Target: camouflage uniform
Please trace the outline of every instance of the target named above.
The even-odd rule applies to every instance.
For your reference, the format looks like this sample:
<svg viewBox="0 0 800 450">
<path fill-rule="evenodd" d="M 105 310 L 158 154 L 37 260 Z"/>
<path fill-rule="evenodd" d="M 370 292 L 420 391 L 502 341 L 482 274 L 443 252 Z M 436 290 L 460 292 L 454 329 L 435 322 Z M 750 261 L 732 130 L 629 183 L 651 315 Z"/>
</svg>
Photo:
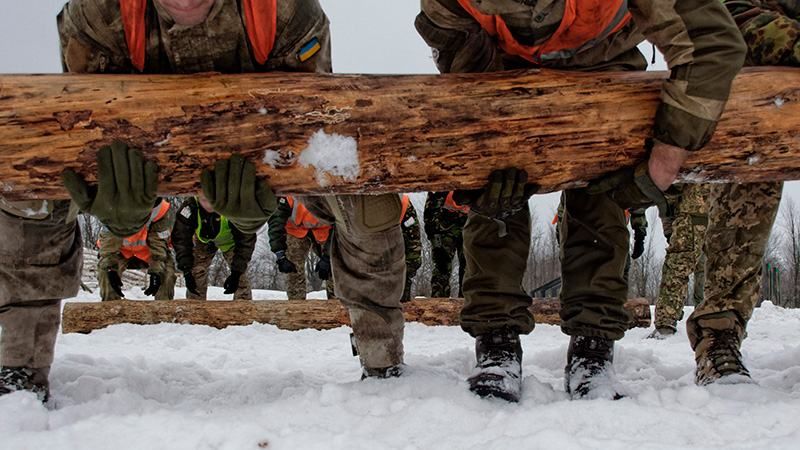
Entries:
<svg viewBox="0 0 800 450">
<path fill-rule="evenodd" d="M 669 243 L 663 268 L 661 286 L 655 310 L 655 328 L 676 330 L 676 324 L 683 316 L 683 308 L 688 290 L 688 278 L 691 273 L 695 273 L 695 280 L 693 297 L 694 305 L 699 305 L 703 299 L 705 272 L 705 258 L 703 249 L 708 221 L 708 207 L 706 201 L 710 185 L 696 184 L 682 185 L 680 198 L 674 200 L 674 215 L 664 218 L 664 231 Z"/>
<path fill-rule="evenodd" d="M 325 255 L 330 256 L 330 236 L 325 242 L 318 242 L 311 229 L 308 229 L 306 234 L 302 239 L 287 233 L 286 226 L 292 215 L 292 208 L 284 198 L 280 198 L 278 202 L 278 208 L 268 220 L 269 227 L 268 231 L 271 250 L 275 253 L 286 252 L 286 256 L 297 268 L 297 272 L 287 274 L 287 299 L 305 299 L 307 295 L 307 285 L 305 265 L 309 251 L 313 250 L 318 257 Z M 332 277 L 331 279 L 325 280 L 327 297 L 331 299 L 335 298 L 335 283 Z M 335 233 L 331 230 L 331 236 Z"/>
<path fill-rule="evenodd" d="M 425 226 L 426 233 L 431 243 L 433 266 L 431 284 L 431 297 L 438 298 L 445 298 L 450 297 L 451 290 L 450 283 L 453 266 L 453 258 L 457 253 L 459 264 L 458 283 L 455 289 L 455 297 L 459 297 L 466 267 L 463 248 L 463 229 L 468 216 L 462 212 L 449 209 L 445 204 L 448 193 L 440 193 L 430 192 L 427 197 L 424 214 Z"/>
<path fill-rule="evenodd" d="M 208 271 L 216 254 L 220 250 L 231 271 L 242 273 L 238 288 L 234 294 L 234 300 L 252 300 L 252 292 L 246 272 L 257 242 L 257 236 L 253 234 L 244 234 L 234 224 L 227 222 L 230 235 L 221 237 L 222 217 L 214 212 L 208 212 L 200 206 L 197 198 L 191 198 L 184 201 L 179 207 L 172 233 L 172 239 L 175 250 L 178 269 L 184 273 L 190 272 L 195 279 L 198 295 L 187 290 L 187 299 L 207 300 Z M 225 246 L 232 241 L 233 246 L 224 250 L 218 246 Z"/>
<path fill-rule="evenodd" d="M 619 31 L 585 49 L 541 62 L 540 66 L 558 69 L 590 71 L 611 70 L 645 70 L 647 62 L 635 46 L 646 38 L 659 47 L 672 70 L 661 94 L 662 101 L 656 113 L 653 134 L 655 140 L 689 150 L 701 149 L 711 137 L 729 94 L 731 82 L 741 66 L 744 50 L 741 38 L 727 12 L 717 0 L 687 0 L 679 3 L 650 0 L 629 0 L 627 4 L 633 19 Z M 608 193 L 592 195 L 584 189 L 570 189 L 564 192 L 565 214 L 560 226 L 563 287 L 560 294 L 562 329 L 568 335 L 620 339 L 627 328 L 629 318 L 623 307 L 627 294 L 624 268 L 629 249 L 629 239 L 624 212 Z M 527 261 L 530 236 L 530 215 L 527 207 L 506 220 L 507 236 L 500 237 L 498 224 L 490 219 L 470 212 L 464 231 L 466 270 L 463 287 L 466 302 L 461 317 L 462 327 L 473 336 L 483 335 L 504 327 L 522 335 L 533 330 L 534 320 L 528 309 L 532 299 L 520 288 Z M 485 72 L 536 66 L 524 59 L 504 52 L 498 44 L 456 0 L 422 0 L 422 12 L 416 19 L 417 29 L 432 49 L 440 72 Z M 509 0 L 472 0 L 472 4 L 484 13 L 502 16 L 514 36 L 524 45 L 538 44 L 548 39 L 562 22 L 564 0 L 529 2 Z"/>
<path fill-rule="evenodd" d="M 421 264 L 422 251 L 419 222 L 416 210 L 413 204 L 408 200 L 408 206 L 402 219 L 401 226 L 405 250 L 406 272 L 404 289 L 401 301 L 407 301 L 411 300 L 411 289 L 413 280 Z"/>
<path fill-rule="evenodd" d="M 705 245 L 707 258 L 705 299 L 687 320 L 687 332 L 693 349 L 697 350 L 704 328 L 733 328 L 741 338 L 758 300 L 760 293 L 763 257 L 781 199 L 782 183 L 723 184 L 712 186 L 709 196 L 709 222 Z M 795 0 L 762 1 L 758 0 L 732 0 L 724 2 L 734 18 L 748 47 L 746 65 L 771 65 L 800 66 L 800 3 Z"/>
</svg>

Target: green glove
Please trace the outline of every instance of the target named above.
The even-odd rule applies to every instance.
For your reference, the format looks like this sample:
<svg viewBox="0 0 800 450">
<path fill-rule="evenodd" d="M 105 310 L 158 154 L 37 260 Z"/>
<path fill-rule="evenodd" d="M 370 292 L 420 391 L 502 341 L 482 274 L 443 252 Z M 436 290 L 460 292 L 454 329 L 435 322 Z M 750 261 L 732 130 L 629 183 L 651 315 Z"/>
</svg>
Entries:
<svg viewBox="0 0 800 450">
<path fill-rule="evenodd" d="M 98 169 L 97 186 L 89 186 L 82 177 L 68 168 L 62 175 L 63 182 L 73 201 L 82 211 L 95 216 L 116 236 L 125 237 L 137 233 L 146 223 L 155 204 L 158 180 L 158 167 L 154 162 L 146 161 L 139 150 L 129 148 L 126 143 L 116 142 L 110 146 L 102 147 L 97 153 Z"/>
<path fill-rule="evenodd" d="M 218 214 L 225 216 L 241 231 L 246 234 L 255 234 L 277 208 L 277 200 L 272 190 L 266 182 L 257 179 L 255 166 L 238 154 L 234 154 L 230 159 L 217 161 L 214 170 L 205 170 L 202 175 L 201 183 L 204 195 L 211 202 L 214 209 Z"/>
<path fill-rule="evenodd" d="M 496 170 L 491 173 L 487 184 L 484 189 L 470 190 L 458 190 L 454 192 L 453 200 L 458 204 L 470 206 L 470 210 L 476 213 L 490 218 L 502 220 L 514 215 L 524 208 L 528 200 L 538 189 L 537 185 L 527 183 L 528 175 L 524 169 L 509 168 L 504 170 Z"/>
<path fill-rule="evenodd" d="M 668 214 L 670 209 L 666 196 L 655 184 L 649 174 L 647 160 L 634 168 L 626 168 L 618 170 L 591 183 L 586 189 L 589 194 L 594 195 L 606 194 L 623 209 L 633 209 L 646 208 L 653 205 L 657 206 L 662 217 Z"/>
</svg>

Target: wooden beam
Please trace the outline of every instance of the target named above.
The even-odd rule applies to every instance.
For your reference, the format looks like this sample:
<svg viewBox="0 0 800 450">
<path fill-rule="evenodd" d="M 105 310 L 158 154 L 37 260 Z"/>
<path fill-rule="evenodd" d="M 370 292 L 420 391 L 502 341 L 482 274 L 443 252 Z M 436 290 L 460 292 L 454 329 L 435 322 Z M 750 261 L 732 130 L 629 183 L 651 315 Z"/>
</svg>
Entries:
<svg viewBox="0 0 800 450">
<path fill-rule="evenodd" d="M 272 324 L 284 330 L 315 329 L 328 329 L 349 325 L 349 319 L 345 309 L 339 301 L 315 300 L 271 301 L 176 301 L 114 301 L 87 303 L 66 303 L 63 310 L 62 329 L 64 333 L 87 333 L 112 325 L 126 323 L 144 325 L 164 323 L 175 323 L 211 326 L 220 329 L 230 326 L 245 326 L 254 323 Z M 463 299 L 423 299 L 419 298 L 403 304 L 406 321 L 420 322 L 429 325 L 459 325 L 459 313 L 463 305 Z M 531 309 L 538 323 L 560 324 L 558 313 L 560 306 L 557 299 L 534 299 Z M 649 327 L 651 322 L 650 305 L 645 299 L 629 300 L 626 306 L 632 317 L 631 327 Z"/>
<path fill-rule="evenodd" d="M 279 193 L 305 194 L 434 191 L 481 187 L 492 169 L 514 166 L 524 167 L 545 192 L 581 184 L 620 167 L 633 165 L 644 156 L 643 143 L 650 132 L 665 72 L 578 73 L 535 70 L 484 74 L 414 75 L 401 76 L 293 74 L 107 75 L 1 75 L 0 84 L 0 193 L 7 198 L 66 198 L 58 177 L 66 166 L 94 178 L 96 149 L 115 140 L 127 140 L 161 164 L 161 194 L 192 194 L 197 191 L 200 171 L 236 151 L 252 159 Z M 800 68 L 757 68 L 745 71 L 734 83 L 733 94 L 713 141 L 704 150 L 692 153 L 683 181 L 768 181 L 800 179 Z M 352 179 L 323 175 L 321 184 L 312 167 L 304 167 L 296 161 L 318 130 L 356 140 L 361 172 Z M 263 161 L 266 151 L 272 151 L 274 168 Z"/>
</svg>

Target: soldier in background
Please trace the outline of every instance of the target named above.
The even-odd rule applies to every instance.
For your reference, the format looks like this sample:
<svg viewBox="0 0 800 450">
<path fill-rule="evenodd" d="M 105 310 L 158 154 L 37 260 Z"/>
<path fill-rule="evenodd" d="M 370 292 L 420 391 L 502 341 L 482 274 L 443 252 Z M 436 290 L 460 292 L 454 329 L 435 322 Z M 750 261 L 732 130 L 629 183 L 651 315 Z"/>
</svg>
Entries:
<svg viewBox="0 0 800 450">
<path fill-rule="evenodd" d="M 459 263 L 458 280 L 455 290 L 455 297 L 459 297 L 466 266 L 464 256 L 462 231 L 467 219 L 468 207 L 457 205 L 453 199 L 453 192 L 430 192 L 427 196 L 424 213 L 425 231 L 431 243 L 432 261 L 431 298 L 450 298 L 451 288 L 450 284 L 453 265 L 453 258 L 457 255 Z"/>
<path fill-rule="evenodd" d="M 687 332 L 691 346 L 695 353 L 697 384 L 751 382 L 749 372 L 743 363 L 740 348 L 747 324 L 760 297 L 763 259 L 766 247 L 779 206 L 783 187 L 781 182 L 740 184 L 713 184 L 709 196 L 709 223 L 705 241 L 706 267 L 706 280 L 704 301 L 694 311 L 687 321 Z M 800 67 L 800 3 L 796 0 L 725 0 L 724 4 L 733 16 L 748 47 L 746 66 L 775 65 Z"/>
<path fill-rule="evenodd" d="M 307 294 L 305 264 L 309 251 L 313 250 L 319 259 L 314 269 L 321 280 L 325 281 L 328 300 L 334 298 L 334 282 L 331 275 L 331 267 L 329 249 L 329 240 L 334 227 L 322 223 L 307 209 L 303 203 L 292 197 L 283 197 L 278 200 L 278 208 L 269 220 L 269 233 L 270 247 L 277 259 L 276 263 L 280 272 L 287 274 L 287 299 L 305 299 Z"/>
<path fill-rule="evenodd" d="M 689 274 L 694 274 L 693 304 L 698 305 L 702 302 L 705 282 L 705 256 L 703 249 L 708 221 L 708 207 L 706 201 L 710 186 L 702 184 L 687 184 L 682 186 L 680 196 L 670 200 L 672 204 L 669 210 L 669 215 L 662 218 L 663 227 L 668 246 L 662 272 L 661 286 L 655 309 L 655 329 L 648 338 L 663 339 L 676 333 L 677 322 L 683 318 L 684 305 L 688 291 Z"/>
<path fill-rule="evenodd" d="M 422 251 L 421 243 L 420 228 L 416 210 L 412 203 L 408 195 L 403 195 L 402 201 L 401 226 L 404 242 L 405 251 L 406 269 L 405 284 L 403 294 L 401 301 L 406 302 L 411 300 L 411 289 L 413 280 L 417 272 L 421 265 Z"/>
<path fill-rule="evenodd" d="M 106 228 L 101 232 L 98 242 L 99 249 L 97 274 L 101 297 L 103 301 L 124 299 L 121 274 L 128 269 L 146 269 L 149 277 L 149 284 L 143 294 L 147 296 L 153 295 L 156 300 L 172 300 L 174 296 L 174 287 L 176 279 L 173 259 L 170 247 L 170 231 L 173 218 L 170 215 L 170 203 L 164 200 L 159 200 L 146 224 L 135 234 L 121 239 Z"/>
<path fill-rule="evenodd" d="M 172 233 L 172 239 L 175 250 L 178 269 L 183 273 L 187 291 L 187 299 L 198 300 L 207 300 L 208 272 L 215 255 L 219 251 L 230 268 L 230 273 L 223 285 L 225 294 L 233 294 L 233 300 L 252 300 L 252 292 L 246 272 L 257 242 L 257 234 L 244 234 L 227 218 L 216 213 L 204 195 L 186 199 L 179 207 Z"/>
</svg>

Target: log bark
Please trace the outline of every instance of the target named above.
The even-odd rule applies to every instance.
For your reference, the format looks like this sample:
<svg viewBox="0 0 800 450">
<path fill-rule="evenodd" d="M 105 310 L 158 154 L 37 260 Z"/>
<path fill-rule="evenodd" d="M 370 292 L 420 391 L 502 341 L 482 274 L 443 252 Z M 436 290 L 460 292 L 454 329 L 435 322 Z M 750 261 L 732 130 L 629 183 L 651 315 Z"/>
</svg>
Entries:
<svg viewBox="0 0 800 450">
<path fill-rule="evenodd" d="M 166 323 L 205 325 L 220 329 L 230 326 L 245 326 L 254 323 L 272 324 L 284 330 L 315 329 L 328 329 L 349 325 L 349 319 L 345 309 L 339 301 L 316 300 L 284 301 L 113 301 L 96 303 L 66 303 L 63 310 L 62 329 L 64 333 L 87 333 L 112 325 L 126 323 L 144 325 Z M 428 325 L 459 325 L 459 314 L 464 302 L 460 299 L 418 299 L 402 304 L 406 321 L 422 323 Z M 560 308 L 558 299 L 535 299 L 531 308 L 537 323 L 560 324 L 558 313 Z M 625 306 L 632 315 L 631 327 L 649 327 L 651 322 L 649 303 L 643 299 L 632 299 Z"/>
<path fill-rule="evenodd" d="M 66 166 L 94 179 L 96 149 L 115 140 L 128 141 L 159 162 L 161 169 L 160 194 L 183 195 L 197 192 L 200 170 L 211 166 L 215 160 L 238 151 L 258 163 L 259 173 L 268 177 L 276 191 L 285 194 L 365 193 L 431 191 L 481 187 L 493 168 L 524 167 L 545 192 L 577 185 L 644 158 L 643 142 L 650 132 L 664 73 L 652 72 L 591 73 L 587 74 L 538 70 L 482 74 L 415 75 L 403 76 L 292 74 L 194 75 L 2 75 L 0 83 L 0 191 L 7 198 L 66 198 L 58 177 Z M 703 150 L 693 153 L 683 174 L 683 181 L 774 181 L 800 178 L 800 68 L 758 68 L 745 71 L 735 82 L 731 100 L 713 141 Z M 303 167 L 297 160 L 314 133 L 320 130 L 357 140 L 360 175 L 350 179 L 325 174 L 318 180 L 313 167 Z M 266 151 L 272 152 L 274 167 L 263 162 Z"/>
</svg>

